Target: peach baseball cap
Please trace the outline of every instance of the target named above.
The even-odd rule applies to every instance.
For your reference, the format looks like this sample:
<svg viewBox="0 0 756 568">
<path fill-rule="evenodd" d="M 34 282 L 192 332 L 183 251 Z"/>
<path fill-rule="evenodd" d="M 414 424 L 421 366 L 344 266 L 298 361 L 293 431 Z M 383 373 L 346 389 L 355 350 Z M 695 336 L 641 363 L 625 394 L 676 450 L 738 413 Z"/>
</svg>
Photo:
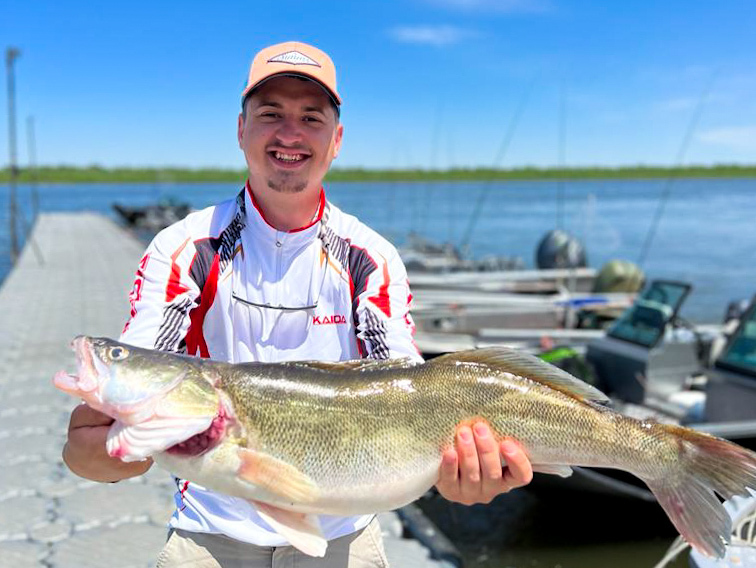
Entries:
<svg viewBox="0 0 756 568">
<path fill-rule="evenodd" d="M 250 67 L 247 84 L 242 93 L 242 101 L 255 88 L 274 76 L 281 75 L 290 75 L 306 77 L 320 84 L 338 107 L 342 103 L 336 87 L 336 73 L 334 64 L 328 55 L 322 51 L 310 45 L 299 42 L 285 42 L 265 48 L 257 53 Z"/>
</svg>

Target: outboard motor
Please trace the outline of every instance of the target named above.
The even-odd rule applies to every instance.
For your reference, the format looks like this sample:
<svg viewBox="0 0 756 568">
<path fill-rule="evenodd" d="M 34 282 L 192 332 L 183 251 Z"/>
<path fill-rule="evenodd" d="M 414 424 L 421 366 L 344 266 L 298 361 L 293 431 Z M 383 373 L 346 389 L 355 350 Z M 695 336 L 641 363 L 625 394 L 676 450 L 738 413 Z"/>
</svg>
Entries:
<svg viewBox="0 0 756 568">
<path fill-rule="evenodd" d="M 587 266 L 587 262 L 585 250 L 583 246 L 576 238 L 561 230 L 552 230 L 543 237 L 538 246 L 536 254 L 536 264 L 539 269 L 551 269 L 582 268 Z"/>
<path fill-rule="evenodd" d="M 598 293 L 635 293 L 639 291 L 643 288 L 645 281 L 645 276 L 642 270 L 635 264 L 626 260 L 611 260 L 602 267 L 595 279 L 593 288 L 593 292 Z"/>
</svg>

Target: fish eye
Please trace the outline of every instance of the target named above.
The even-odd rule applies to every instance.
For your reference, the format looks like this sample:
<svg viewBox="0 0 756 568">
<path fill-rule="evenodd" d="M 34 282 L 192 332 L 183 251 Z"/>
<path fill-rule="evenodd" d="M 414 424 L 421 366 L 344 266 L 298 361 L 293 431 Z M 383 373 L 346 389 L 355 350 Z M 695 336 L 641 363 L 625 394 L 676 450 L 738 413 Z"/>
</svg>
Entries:
<svg viewBox="0 0 756 568">
<path fill-rule="evenodd" d="M 120 347 L 112 347 L 109 352 L 109 355 L 112 360 L 119 360 L 123 359 L 128 356 L 128 350 L 124 348 Z"/>
</svg>

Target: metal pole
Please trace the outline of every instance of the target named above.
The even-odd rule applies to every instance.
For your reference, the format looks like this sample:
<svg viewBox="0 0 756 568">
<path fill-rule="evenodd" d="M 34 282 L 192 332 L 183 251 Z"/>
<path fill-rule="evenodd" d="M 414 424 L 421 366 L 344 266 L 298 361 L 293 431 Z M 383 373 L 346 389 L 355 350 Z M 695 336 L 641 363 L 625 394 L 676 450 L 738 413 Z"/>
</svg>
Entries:
<svg viewBox="0 0 756 568">
<path fill-rule="evenodd" d="M 39 199 L 37 185 L 36 149 L 34 125 L 34 120 L 32 116 L 27 116 L 27 130 L 28 152 L 31 188 L 32 214 L 31 227 L 27 226 L 23 213 L 18 215 L 23 227 L 25 237 L 33 249 L 37 261 L 40 266 L 44 266 L 44 260 L 41 251 L 34 238 L 32 231 L 34 225 L 39 211 Z"/>
<path fill-rule="evenodd" d="M 34 116 L 27 116 L 27 132 L 28 154 L 29 166 L 31 177 L 30 181 L 31 185 L 32 215 L 32 225 L 39 212 L 39 200 L 37 182 L 36 146 Z"/>
<path fill-rule="evenodd" d="M 16 215 L 17 211 L 16 194 L 16 184 L 18 172 L 17 164 L 16 143 L 15 100 L 15 84 L 13 68 L 15 59 L 19 57 L 21 53 L 19 49 L 10 46 L 6 51 L 7 82 L 8 90 L 8 122 L 9 128 L 8 135 L 9 139 L 10 175 L 9 210 L 9 230 L 11 263 L 15 264 L 19 254 L 19 246 L 16 228 Z"/>
</svg>

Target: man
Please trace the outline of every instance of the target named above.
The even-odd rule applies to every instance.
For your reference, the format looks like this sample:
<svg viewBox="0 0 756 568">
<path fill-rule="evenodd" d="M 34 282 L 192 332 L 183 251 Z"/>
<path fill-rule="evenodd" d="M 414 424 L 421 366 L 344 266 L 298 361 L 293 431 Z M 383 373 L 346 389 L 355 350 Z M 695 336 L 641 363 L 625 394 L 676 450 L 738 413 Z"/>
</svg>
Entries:
<svg viewBox="0 0 756 568">
<path fill-rule="evenodd" d="M 268 47 L 255 56 L 243 95 L 237 135 L 250 175 L 238 197 L 191 215 L 160 233 L 146 250 L 130 296 L 133 310 L 120 340 L 136 345 L 234 362 L 405 357 L 422 360 L 412 340 L 413 326 L 409 313 L 410 296 L 405 269 L 393 245 L 353 218 L 327 202 L 321 182 L 341 147 L 343 131 L 339 118 L 340 100 L 333 63 L 325 53 L 309 45 L 291 42 Z M 273 566 L 294 560 L 301 566 L 385 566 L 378 525 L 372 516 L 319 518 L 329 544 L 326 559 L 305 557 L 261 519 L 254 507 L 244 500 L 216 494 L 187 481 L 177 480 L 177 509 L 170 522 L 172 533 L 157 566 Z M 444 455 L 437 487 L 444 497 L 463 503 L 487 502 L 500 493 L 529 482 L 533 472 L 523 451 L 512 441 L 497 442 L 485 423 L 459 429 L 456 446 Z M 105 453 L 105 436 L 112 420 L 83 404 L 73 411 L 63 458 L 74 473 L 98 481 L 115 481 L 144 473 L 152 462 L 123 463 Z"/>
</svg>

